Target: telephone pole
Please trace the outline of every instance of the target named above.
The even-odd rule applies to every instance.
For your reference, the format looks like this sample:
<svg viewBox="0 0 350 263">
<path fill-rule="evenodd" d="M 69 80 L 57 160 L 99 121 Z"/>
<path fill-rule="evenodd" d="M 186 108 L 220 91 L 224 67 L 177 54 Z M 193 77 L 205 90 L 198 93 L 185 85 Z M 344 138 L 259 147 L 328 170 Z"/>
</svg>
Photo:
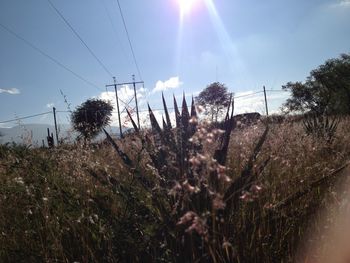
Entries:
<svg viewBox="0 0 350 263">
<path fill-rule="evenodd" d="M 118 83 L 117 86 L 129 85 L 133 85 L 134 91 L 134 95 L 136 107 L 137 120 L 139 129 L 140 129 L 140 122 L 139 115 L 138 104 L 136 88 L 136 84 L 144 84 L 144 81 L 135 81 L 135 75 L 132 75 L 133 81 L 131 82 Z"/>
<path fill-rule="evenodd" d="M 263 88 L 265 103 L 266 115 L 268 116 L 269 115 L 268 110 L 267 99 L 265 86 L 263 86 Z"/>
<path fill-rule="evenodd" d="M 114 84 L 110 85 L 106 85 L 106 87 L 114 86 L 116 95 L 117 105 L 118 115 L 120 130 L 121 137 L 123 138 L 121 127 L 121 121 L 119 105 L 119 101 L 117 92 L 118 86 L 129 85 L 133 85 L 134 92 L 134 96 L 136 107 L 137 120 L 138 124 L 138 128 L 140 129 L 140 122 L 138 104 L 136 86 L 136 84 L 144 84 L 144 82 L 142 81 L 135 81 L 135 75 L 132 75 L 132 82 L 116 83 L 115 76 L 114 79 Z M 132 102 L 132 99 L 131 100 Z"/>
<path fill-rule="evenodd" d="M 55 128 L 56 138 L 57 146 L 59 145 L 58 132 L 57 122 L 56 117 L 56 109 L 57 108 L 53 107 L 54 122 Z"/>
<path fill-rule="evenodd" d="M 114 77 L 113 76 L 114 84 L 106 85 L 106 88 L 112 86 L 114 87 L 116 96 L 116 100 L 117 108 L 118 118 L 120 134 L 121 138 L 123 138 L 122 128 L 121 123 L 120 111 L 119 106 L 119 102 L 117 88 L 116 78 Z"/>
<path fill-rule="evenodd" d="M 138 107 L 138 103 L 136 89 L 135 75 L 133 73 L 132 77 L 133 81 L 134 94 L 136 107 L 137 118 L 138 124 L 138 128 L 140 129 L 139 111 Z"/>
</svg>

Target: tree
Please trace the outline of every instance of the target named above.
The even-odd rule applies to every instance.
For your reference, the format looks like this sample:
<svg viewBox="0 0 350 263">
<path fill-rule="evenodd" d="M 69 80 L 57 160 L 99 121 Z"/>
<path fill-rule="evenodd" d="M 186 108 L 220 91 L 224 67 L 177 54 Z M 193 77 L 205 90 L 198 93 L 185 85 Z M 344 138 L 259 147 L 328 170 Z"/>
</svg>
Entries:
<svg viewBox="0 0 350 263">
<path fill-rule="evenodd" d="M 88 99 L 87 101 L 78 106 L 72 114 L 71 119 L 74 130 L 78 131 L 86 140 L 95 137 L 104 127 L 110 123 L 113 108 L 110 103 L 99 99 Z"/>
<path fill-rule="evenodd" d="M 218 118 L 225 108 L 227 108 L 230 102 L 230 93 L 228 93 L 227 88 L 224 84 L 217 82 L 215 82 L 209 85 L 202 91 L 200 93 L 196 99 L 197 103 L 205 108 L 205 114 L 211 117 L 211 121 L 216 121 L 219 119 Z"/>
<path fill-rule="evenodd" d="M 350 54 L 342 54 L 339 58 L 327 60 L 323 65 L 321 65 L 316 69 L 311 71 L 305 82 L 289 82 L 281 88 L 291 91 L 291 96 L 284 105 L 289 112 L 309 112 L 319 114 L 350 114 Z"/>
</svg>

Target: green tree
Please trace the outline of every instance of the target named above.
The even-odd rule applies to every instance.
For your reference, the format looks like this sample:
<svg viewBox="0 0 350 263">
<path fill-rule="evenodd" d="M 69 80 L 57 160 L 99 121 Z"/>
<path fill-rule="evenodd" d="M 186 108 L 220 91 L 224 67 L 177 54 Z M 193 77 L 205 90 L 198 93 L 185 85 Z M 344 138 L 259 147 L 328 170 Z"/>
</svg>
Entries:
<svg viewBox="0 0 350 263">
<path fill-rule="evenodd" d="M 338 58 L 328 60 L 316 69 L 311 71 L 305 82 L 290 82 L 283 86 L 282 88 L 291 92 L 291 96 L 283 106 L 290 112 L 310 112 L 318 114 L 350 114 L 350 54 L 343 54 Z"/>
<path fill-rule="evenodd" d="M 71 119 L 74 130 L 78 131 L 82 137 L 87 140 L 91 139 L 97 135 L 104 127 L 110 123 L 113 109 L 112 105 L 108 102 L 98 99 L 89 99 L 76 108 L 75 111 L 72 112 Z"/>
<path fill-rule="evenodd" d="M 224 84 L 217 82 L 215 82 L 209 85 L 202 91 L 200 93 L 196 99 L 197 104 L 203 106 L 205 109 L 205 114 L 211 118 L 211 121 L 217 121 L 219 116 L 220 116 L 225 108 L 227 108 L 230 102 L 230 98 L 231 94 L 227 92 L 227 88 Z"/>
</svg>

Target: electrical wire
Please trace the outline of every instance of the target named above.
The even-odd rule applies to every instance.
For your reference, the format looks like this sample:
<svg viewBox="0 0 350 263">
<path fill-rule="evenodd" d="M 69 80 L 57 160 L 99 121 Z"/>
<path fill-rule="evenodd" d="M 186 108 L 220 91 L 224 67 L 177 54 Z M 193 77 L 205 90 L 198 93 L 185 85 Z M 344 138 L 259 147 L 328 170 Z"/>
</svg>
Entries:
<svg viewBox="0 0 350 263">
<path fill-rule="evenodd" d="M 25 43 L 33 49 L 42 55 L 46 57 L 56 64 L 57 65 L 69 72 L 82 81 L 91 86 L 100 90 L 101 90 L 97 85 L 89 81 L 77 73 L 73 71 L 73 70 L 66 66 L 56 59 L 33 44 L 12 30 L 1 23 L 0 22 L 0 27 L 1 27 L 6 31 L 17 38 Z"/>
<path fill-rule="evenodd" d="M 135 53 L 133 47 L 128 30 L 126 24 L 122 9 L 120 4 L 119 0 L 116 0 L 118 5 L 120 14 L 123 22 L 124 28 L 125 29 L 129 44 L 132 54 L 135 65 L 140 79 L 142 80 L 142 76 L 136 59 Z"/>
<path fill-rule="evenodd" d="M 112 28 L 112 32 L 113 31 L 116 38 L 116 42 L 117 44 L 120 48 L 125 59 L 127 58 L 125 50 L 122 44 L 121 44 L 119 36 L 116 28 L 112 20 L 112 18 L 109 11 L 108 10 L 104 1 L 105 0 L 101 0 L 101 2 L 107 15 L 107 16 Z"/>
<path fill-rule="evenodd" d="M 48 2 L 58 15 L 70 29 L 73 33 L 87 49 L 92 56 L 93 56 L 100 65 L 110 77 L 113 77 L 113 75 L 102 62 L 91 49 L 78 33 L 69 22 L 63 15 L 56 7 L 52 2 L 51 0 L 47 0 Z"/>
<path fill-rule="evenodd" d="M 50 111 L 48 112 L 46 112 L 32 115 L 21 117 L 15 119 L 3 121 L 0 121 L 0 124 L 17 121 L 19 120 L 31 118 L 48 114 L 53 113 Z M 264 92 L 262 91 L 258 91 L 253 93 L 239 96 L 233 98 L 238 98 L 251 96 L 260 93 Z M 70 111 L 56 110 L 56 113 L 73 113 Z M 162 111 L 165 109 L 159 108 L 155 109 L 151 109 L 154 111 Z M 268 91 L 284 92 L 286 91 L 280 90 L 265 90 Z M 146 112 L 150 110 L 146 109 L 142 109 L 138 111 L 141 112 Z M 123 113 L 126 111 L 126 107 L 124 107 L 124 109 L 119 113 Z M 176 108 L 173 107 L 168 107 L 168 110 L 172 110 Z M 127 105 L 134 99 L 132 97 L 128 104 Z M 113 111 L 112 113 L 118 113 Z M 192 107 L 188 106 L 189 109 Z"/>
<path fill-rule="evenodd" d="M 0 121 L 0 124 L 6 123 L 13 122 L 20 120 L 31 118 L 45 115 L 53 113 L 51 111 L 49 112 L 41 113 L 27 116 L 21 117 L 20 117 L 13 119 L 4 121 Z"/>
</svg>

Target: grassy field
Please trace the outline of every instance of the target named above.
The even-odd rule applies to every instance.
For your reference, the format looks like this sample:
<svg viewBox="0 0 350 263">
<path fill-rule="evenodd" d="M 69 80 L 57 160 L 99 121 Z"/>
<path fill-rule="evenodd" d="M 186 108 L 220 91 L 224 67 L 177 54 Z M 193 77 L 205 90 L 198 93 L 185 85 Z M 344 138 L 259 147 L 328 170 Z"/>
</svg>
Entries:
<svg viewBox="0 0 350 263">
<path fill-rule="evenodd" d="M 334 138 L 330 141 L 306 134 L 301 122 L 286 121 L 278 124 L 270 124 L 268 132 L 262 122 L 232 130 L 225 167 L 213 159 L 218 142 L 222 135 L 222 131 L 200 124 L 190 143 L 200 142 L 201 150 L 189 150 L 188 166 L 179 167 L 168 148 L 159 155 L 152 155 L 152 151 L 160 151 L 154 136 L 150 139 L 155 148 L 149 150 L 141 139 L 150 137 L 131 135 L 117 142 L 119 155 L 109 143 L 65 145 L 52 149 L 34 149 L 24 146 L 0 146 L 0 262 L 294 262 L 319 262 L 321 247 L 315 244 L 321 239 L 325 221 L 325 211 L 337 211 L 343 193 L 339 193 L 337 186 L 346 179 L 343 169 L 349 158 L 350 149 L 349 118 L 342 118 L 339 124 Z M 165 155 L 163 165 L 155 165 L 152 156 L 160 156 Z M 234 182 L 238 185 L 227 199 L 227 193 Z M 128 159 L 123 158 L 120 152 L 126 154 Z M 246 177 L 249 172 L 249 180 L 240 180 Z"/>
</svg>

